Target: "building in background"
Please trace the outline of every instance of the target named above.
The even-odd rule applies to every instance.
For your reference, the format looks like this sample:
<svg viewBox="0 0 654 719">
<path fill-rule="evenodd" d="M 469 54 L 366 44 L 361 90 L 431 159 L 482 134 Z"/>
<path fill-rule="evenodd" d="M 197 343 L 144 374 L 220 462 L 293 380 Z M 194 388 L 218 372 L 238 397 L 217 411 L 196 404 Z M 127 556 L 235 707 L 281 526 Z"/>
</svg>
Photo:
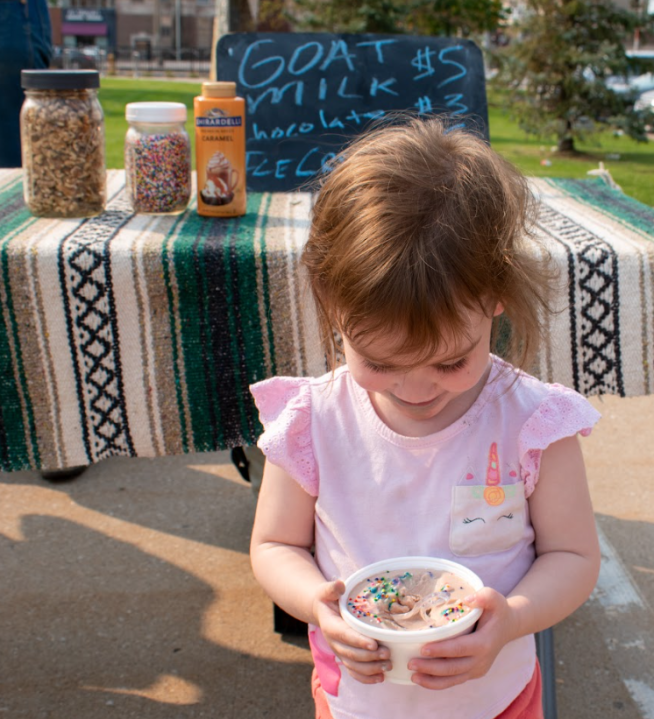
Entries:
<svg viewBox="0 0 654 719">
<path fill-rule="evenodd" d="M 257 29 L 255 21 L 259 0 L 59 0 L 50 10 L 53 28 L 53 44 L 72 56 L 75 50 L 90 57 L 94 50 L 125 57 L 135 52 L 144 60 L 159 59 L 184 59 L 189 53 L 209 57 L 214 39 L 214 18 L 221 16 L 221 33 L 232 31 Z"/>
<path fill-rule="evenodd" d="M 94 46 L 106 51 L 114 51 L 116 47 L 116 12 L 114 8 L 104 7 L 93 8 L 89 7 L 69 7 L 58 9 L 56 27 L 53 27 L 53 40 L 55 45 L 66 47 L 75 47 Z"/>
</svg>

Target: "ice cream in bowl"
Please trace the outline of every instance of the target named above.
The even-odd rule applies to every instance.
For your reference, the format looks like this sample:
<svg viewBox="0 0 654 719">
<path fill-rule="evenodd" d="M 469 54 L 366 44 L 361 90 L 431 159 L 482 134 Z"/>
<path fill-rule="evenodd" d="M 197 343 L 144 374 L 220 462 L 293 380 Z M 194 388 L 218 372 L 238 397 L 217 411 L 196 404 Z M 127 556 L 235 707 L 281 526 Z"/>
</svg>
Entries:
<svg viewBox="0 0 654 719">
<path fill-rule="evenodd" d="M 409 659 L 420 656 L 420 648 L 427 643 L 441 640 L 471 631 L 481 615 L 481 609 L 467 606 L 462 600 L 483 587 L 483 582 L 476 574 L 461 564 L 448 560 L 429 557 L 398 557 L 368 565 L 351 575 L 345 582 L 345 591 L 340 600 L 340 611 L 344 620 L 350 627 L 388 647 L 393 668 L 386 673 L 386 680 L 402 684 L 411 684 L 411 672 L 407 667 Z"/>
</svg>

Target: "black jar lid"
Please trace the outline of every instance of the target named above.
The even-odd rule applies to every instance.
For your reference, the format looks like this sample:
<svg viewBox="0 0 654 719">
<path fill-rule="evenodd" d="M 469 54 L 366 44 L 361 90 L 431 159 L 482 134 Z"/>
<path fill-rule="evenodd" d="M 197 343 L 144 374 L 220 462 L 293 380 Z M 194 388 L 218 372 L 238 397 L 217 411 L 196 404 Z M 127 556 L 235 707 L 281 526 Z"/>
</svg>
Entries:
<svg viewBox="0 0 654 719">
<path fill-rule="evenodd" d="M 94 89 L 100 87 L 100 78 L 98 70 L 21 70 L 21 84 L 23 89 L 52 90 L 59 90 Z"/>
</svg>

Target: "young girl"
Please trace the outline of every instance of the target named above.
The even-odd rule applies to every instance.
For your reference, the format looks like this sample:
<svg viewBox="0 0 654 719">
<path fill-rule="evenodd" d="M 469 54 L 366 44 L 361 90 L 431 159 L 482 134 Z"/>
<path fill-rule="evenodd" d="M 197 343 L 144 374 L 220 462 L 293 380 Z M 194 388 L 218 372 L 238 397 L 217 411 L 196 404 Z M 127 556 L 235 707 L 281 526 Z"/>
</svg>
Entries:
<svg viewBox="0 0 654 719">
<path fill-rule="evenodd" d="M 577 433 L 587 434 L 599 416 L 585 398 L 562 386 L 544 384 L 491 353 L 500 334 L 504 355 L 527 368 L 535 348 L 552 278 L 545 253 L 527 233 L 533 209 L 525 179 L 482 141 L 462 130 L 447 131 L 438 119 L 412 119 L 378 129 L 354 142 L 327 176 L 316 200 L 310 236 L 302 258 L 333 360 L 340 336 L 346 364 L 320 378 L 272 378 L 251 387 L 265 430 L 258 444 L 267 457 L 250 550 L 255 576 L 278 606 L 307 623 L 315 666 L 313 686 L 318 718 L 504 719 L 542 717 L 540 679 L 533 635 L 566 617 L 587 599 L 598 577 L 599 549 Z M 403 555 L 444 557 L 463 563 L 483 578 L 485 588 L 464 601 L 484 610 L 474 633 L 426 645 L 410 663 L 413 687 L 383 681 L 389 666 L 387 649 L 347 627 L 338 612 L 344 578 L 368 563 Z M 497 332 L 502 314 L 511 329 Z"/>
</svg>

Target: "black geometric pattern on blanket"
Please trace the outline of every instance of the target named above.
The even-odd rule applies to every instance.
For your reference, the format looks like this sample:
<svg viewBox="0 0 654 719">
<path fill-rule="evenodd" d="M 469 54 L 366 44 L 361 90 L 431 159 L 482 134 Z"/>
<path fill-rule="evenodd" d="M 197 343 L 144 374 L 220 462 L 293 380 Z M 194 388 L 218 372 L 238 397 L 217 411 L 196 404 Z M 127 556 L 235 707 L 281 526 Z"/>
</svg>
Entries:
<svg viewBox="0 0 654 719">
<path fill-rule="evenodd" d="M 620 348 L 619 285 L 618 260 L 614 250 L 607 242 L 559 212 L 541 203 L 538 225 L 566 249 L 568 260 L 569 286 L 570 345 L 573 363 L 574 389 L 585 395 L 594 395 L 603 393 L 625 395 Z"/>
<path fill-rule="evenodd" d="M 119 342 L 110 264 L 109 244 L 118 231 L 133 215 L 132 210 L 121 196 L 111 202 L 101 216 L 89 219 L 62 241 L 59 250 L 59 272 L 65 307 L 69 346 L 71 351 L 85 449 L 90 462 L 95 462 L 113 455 L 135 455 L 126 414 L 120 359 L 116 352 Z"/>
</svg>

